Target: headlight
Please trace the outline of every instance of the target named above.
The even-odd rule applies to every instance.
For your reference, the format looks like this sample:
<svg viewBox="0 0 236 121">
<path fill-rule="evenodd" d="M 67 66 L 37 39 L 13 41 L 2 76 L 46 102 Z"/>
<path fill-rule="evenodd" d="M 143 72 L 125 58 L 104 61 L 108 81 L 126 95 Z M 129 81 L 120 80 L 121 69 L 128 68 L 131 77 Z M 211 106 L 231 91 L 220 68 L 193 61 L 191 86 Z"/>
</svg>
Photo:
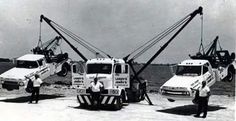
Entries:
<svg viewBox="0 0 236 121">
<path fill-rule="evenodd" d="M 24 82 L 19 82 L 20 87 L 21 86 L 24 86 Z"/>
<path fill-rule="evenodd" d="M 5 83 L 4 82 L 4 80 L 1 80 L 1 84 Z"/>
</svg>

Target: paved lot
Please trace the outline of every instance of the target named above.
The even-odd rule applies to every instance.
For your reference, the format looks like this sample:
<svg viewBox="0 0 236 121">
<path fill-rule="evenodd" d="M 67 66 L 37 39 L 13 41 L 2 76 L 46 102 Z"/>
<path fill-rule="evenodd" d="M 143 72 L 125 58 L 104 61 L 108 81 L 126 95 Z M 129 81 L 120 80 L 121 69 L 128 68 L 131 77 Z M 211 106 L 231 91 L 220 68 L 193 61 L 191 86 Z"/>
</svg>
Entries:
<svg viewBox="0 0 236 121">
<path fill-rule="evenodd" d="M 194 116 L 196 110 L 196 106 L 189 101 L 185 101 L 169 102 L 165 99 L 161 98 L 158 94 L 149 94 L 151 99 L 154 104 L 153 106 L 149 106 L 146 101 L 138 103 L 132 103 L 123 107 L 120 111 L 101 110 L 97 110 L 97 111 L 85 109 L 81 109 L 78 104 L 76 100 L 75 96 L 66 97 L 59 95 L 48 95 L 44 94 L 40 97 L 43 98 L 38 104 L 27 104 L 28 96 L 22 96 L 19 97 L 15 96 L 10 96 L 0 97 L 0 108 L 1 112 L 0 121 L 96 121 L 158 121 L 199 121 L 203 120 L 210 121 L 235 121 L 235 98 L 226 96 L 212 95 L 209 104 L 209 108 L 208 117 L 205 119 L 192 117 Z"/>
</svg>

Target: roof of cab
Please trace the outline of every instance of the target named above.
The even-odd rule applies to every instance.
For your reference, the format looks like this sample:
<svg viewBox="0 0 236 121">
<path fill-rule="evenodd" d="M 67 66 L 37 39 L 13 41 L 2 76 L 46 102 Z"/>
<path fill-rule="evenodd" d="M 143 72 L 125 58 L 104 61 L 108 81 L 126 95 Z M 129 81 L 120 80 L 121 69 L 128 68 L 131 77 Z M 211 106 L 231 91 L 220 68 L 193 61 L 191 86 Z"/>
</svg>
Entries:
<svg viewBox="0 0 236 121">
<path fill-rule="evenodd" d="M 18 60 L 31 61 L 36 61 L 44 58 L 44 55 L 34 54 L 27 54 L 22 56 L 18 58 L 16 59 Z"/>
<path fill-rule="evenodd" d="M 88 63 L 124 63 L 126 62 L 122 59 L 112 58 L 94 58 L 96 59 L 91 59 L 86 62 Z"/>
<path fill-rule="evenodd" d="M 195 59 L 197 60 L 188 59 L 190 60 L 185 60 L 183 61 L 179 64 L 177 65 L 187 65 L 200 66 L 205 64 L 209 61 L 205 60 Z"/>
</svg>

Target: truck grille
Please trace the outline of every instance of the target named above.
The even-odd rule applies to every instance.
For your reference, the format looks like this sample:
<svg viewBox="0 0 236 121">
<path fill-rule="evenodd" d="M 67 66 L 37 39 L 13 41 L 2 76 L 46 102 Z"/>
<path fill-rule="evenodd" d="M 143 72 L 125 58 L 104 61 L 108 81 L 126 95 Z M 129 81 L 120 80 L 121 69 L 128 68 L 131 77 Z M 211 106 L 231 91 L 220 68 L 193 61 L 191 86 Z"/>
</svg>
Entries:
<svg viewBox="0 0 236 121">
<path fill-rule="evenodd" d="M 9 85 L 18 85 L 18 82 L 8 81 L 4 81 L 4 84 Z"/>
<path fill-rule="evenodd" d="M 190 96 L 190 93 L 187 91 L 180 91 L 166 90 L 162 90 L 162 95 L 177 95 L 186 96 Z"/>
</svg>

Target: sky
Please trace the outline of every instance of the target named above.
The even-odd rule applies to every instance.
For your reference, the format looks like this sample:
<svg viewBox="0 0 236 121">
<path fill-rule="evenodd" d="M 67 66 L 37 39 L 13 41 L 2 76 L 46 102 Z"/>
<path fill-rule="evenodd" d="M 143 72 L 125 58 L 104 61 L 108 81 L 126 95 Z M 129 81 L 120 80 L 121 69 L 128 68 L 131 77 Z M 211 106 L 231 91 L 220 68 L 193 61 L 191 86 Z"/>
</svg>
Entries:
<svg viewBox="0 0 236 121">
<path fill-rule="evenodd" d="M 42 14 L 71 31 L 93 45 L 108 53 L 113 57 L 122 58 L 129 54 L 135 49 L 155 36 L 188 14 L 196 10 L 199 6 L 203 6 L 203 44 L 206 45 L 212 41 L 218 35 L 222 48 L 227 49 L 231 52 L 235 52 L 236 28 L 236 0 L 0 0 L 0 58 L 13 58 L 21 56 L 30 52 L 31 49 L 36 46 L 39 39 L 39 19 L 41 14 Z M 189 54 L 194 55 L 198 50 L 201 38 L 201 19 L 198 14 L 171 43 L 154 61 L 153 63 L 177 63 L 189 58 Z M 42 24 L 42 42 L 49 40 L 57 35 L 44 21 Z M 144 63 L 162 46 L 163 42 L 162 42 L 149 49 L 146 53 L 139 57 L 135 61 Z M 70 57 L 74 60 L 82 60 L 65 42 L 62 42 L 61 49 L 64 52 L 68 52 Z M 80 45 L 70 40 L 75 47 L 89 59 L 93 58 L 96 56 L 91 53 Z M 166 41 L 169 38 L 167 38 L 162 41 Z"/>
</svg>

